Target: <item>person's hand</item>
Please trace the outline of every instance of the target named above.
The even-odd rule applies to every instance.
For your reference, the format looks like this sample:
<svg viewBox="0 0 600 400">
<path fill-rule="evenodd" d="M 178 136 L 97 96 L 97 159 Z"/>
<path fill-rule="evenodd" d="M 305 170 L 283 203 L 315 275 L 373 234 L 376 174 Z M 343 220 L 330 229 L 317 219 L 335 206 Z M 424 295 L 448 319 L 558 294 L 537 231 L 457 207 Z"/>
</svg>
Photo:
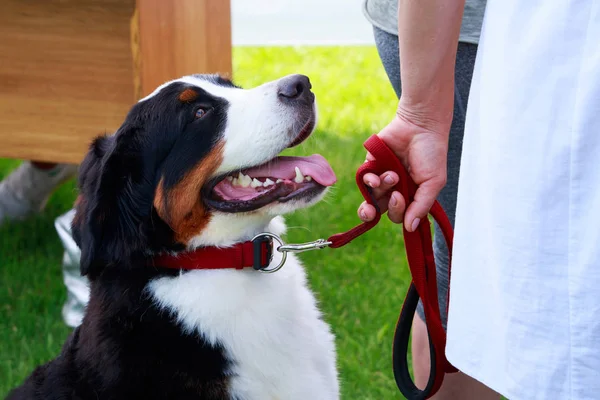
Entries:
<svg viewBox="0 0 600 400">
<path fill-rule="evenodd" d="M 399 158 L 418 187 L 413 201 L 407 209 L 402 195 L 396 191 L 390 193 L 390 189 L 398 182 L 399 178 L 397 174 L 391 171 L 386 172 L 379 176 L 372 174 L 366 174 L 363 181 L 373 188 L 373 192 L 382 213 L 387 211 L 391 221 L 397 223 L 404 223 L 407 230 L 411 232 L 417 228 L 421 219 L 426 217 L 437 196 L 446 183 L 447 171 L 448 128 L 443 125 L 432 123 L 419 123 L 420 118 L 413 117 L 405 111 L 400 109 L 395 117 L 378 135 Z M 371 221 L 376 215 L 375 207 L 363 202 L 357 211 L 361 221 Z M 367 161 L 373 160 L 373 156 L 367 152 Z"/>
</svg>

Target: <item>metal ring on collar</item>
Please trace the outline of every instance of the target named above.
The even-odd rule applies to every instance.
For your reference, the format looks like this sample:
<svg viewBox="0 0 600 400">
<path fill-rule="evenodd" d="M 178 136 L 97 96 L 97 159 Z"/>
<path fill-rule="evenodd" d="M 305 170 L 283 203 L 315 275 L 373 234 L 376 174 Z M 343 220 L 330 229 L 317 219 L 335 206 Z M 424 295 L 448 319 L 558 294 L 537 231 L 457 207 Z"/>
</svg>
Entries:
<svg viewBox="0 0 600 400">
<path fill-rule="evenodd" d="M 281 269 L 285 263 L 287 258 L 287 251 L 280 251 L 279 248 L 284 245 L 283 240 L 277 235 L 268 232 L 264 232 L 255 236 L 252 240 L 253 241 L 259 238 L 264 237 L 269 237 L 273 239 L 280 244 L 275 248 L 282 254 L 282 258 L 277 266 L 269 269 L 261 269 L 258 271 L 265 273 L 273 273 Z"/>
</svg>

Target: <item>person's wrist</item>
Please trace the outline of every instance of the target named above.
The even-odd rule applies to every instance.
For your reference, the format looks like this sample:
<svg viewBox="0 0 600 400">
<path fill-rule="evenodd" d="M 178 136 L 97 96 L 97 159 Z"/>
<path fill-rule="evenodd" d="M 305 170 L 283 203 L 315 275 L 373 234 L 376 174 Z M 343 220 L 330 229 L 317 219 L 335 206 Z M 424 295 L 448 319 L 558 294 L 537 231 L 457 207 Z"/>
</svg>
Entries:
<svg viewBox="0 0 600 400">
<path fill-rule="evenodd" d="M 426 131 L 439 133 L 444 135 L 448 135 L 452 121 L 453 115 L 453 102 L 449 106 L 442 103 L 432 104 L 421 102 L 415 102 L 401 97 L 396 110 L 396 117 L 403 121 L 422 129 Z"/>
</svg>

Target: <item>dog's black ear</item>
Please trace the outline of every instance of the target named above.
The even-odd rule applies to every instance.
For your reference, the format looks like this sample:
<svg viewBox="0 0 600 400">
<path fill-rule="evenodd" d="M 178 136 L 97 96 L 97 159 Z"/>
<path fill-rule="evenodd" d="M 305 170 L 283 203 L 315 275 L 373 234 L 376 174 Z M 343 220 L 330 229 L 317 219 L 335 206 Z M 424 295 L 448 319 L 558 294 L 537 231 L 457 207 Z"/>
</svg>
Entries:
<svg viewBox="0 0 600 400">
<path fill-rule="evenodd" d="M 140 146 L 139 134 L 134 127 L 123 125 L 115 135 L 98 137 L 91 145 L 89 151 L 80 167 L 79 188 L 80 193 L 75 206 L 76 211 L 72 224 L 73 236 L 81 251 L 80 267 L 82 275 L 94 276 L 102 272 L 103 268 L 129 262 L 137 254 L 143 252 L 144 234 L 142 225 L 151 212 L 154 187 L 154 179 L 144 169 Z"/>
</svg>

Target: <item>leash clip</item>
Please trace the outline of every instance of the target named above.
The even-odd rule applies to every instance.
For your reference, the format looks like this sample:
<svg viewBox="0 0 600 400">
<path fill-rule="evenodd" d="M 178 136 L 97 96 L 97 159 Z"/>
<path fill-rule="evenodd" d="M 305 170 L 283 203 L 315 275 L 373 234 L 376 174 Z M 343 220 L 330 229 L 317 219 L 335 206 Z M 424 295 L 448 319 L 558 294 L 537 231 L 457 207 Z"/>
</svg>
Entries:
<svg viewBox="0 0 600 400">
<path fill-rule="evenodd" d="M 333 243 L 324 239 L 317 239 L 315 241 L 297 244 L 284 244 L 280 246 L 275 250 L 282 252 L 299 253 L 312 250 L 316 250 L 325 248 L 331 245 Z"/>
</svg>

